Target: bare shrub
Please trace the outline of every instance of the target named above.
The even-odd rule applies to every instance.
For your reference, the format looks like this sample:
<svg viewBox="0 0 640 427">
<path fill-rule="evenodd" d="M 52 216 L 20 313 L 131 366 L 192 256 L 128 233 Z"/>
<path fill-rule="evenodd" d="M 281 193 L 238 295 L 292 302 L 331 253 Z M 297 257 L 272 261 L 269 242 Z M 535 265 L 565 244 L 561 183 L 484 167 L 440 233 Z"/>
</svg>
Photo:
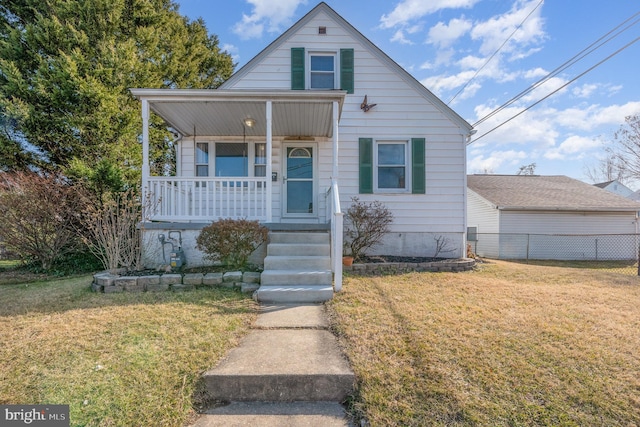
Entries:
<svg viewBox="0 0 640 427">
<path fill-rule="evenodd" d="M 196 248 L 205 253 L 205 258 L 214 261 L 220 261 L 232 268 L 237 269 L 243 269 L 247 267 L 249 257 L 262 243 L 266 242 L 268 235 L 268 229 L 257 222 L 244 219 L 221 219 L 203 228 L 198 236 L 196 240 Z"/>
<path fill-rule="evenodd" d="M 377 200 L 369 203 L 360 201 L 358 197 L 352 197 L 352 203 L 346 213 L 345 217 L 347 221 L 347 225 L 345 233 L 345 247 L 349 255 L 353 256 L 355 261 L 359 260 L 365 253 L 365 251 L 381 241 L 382 237 L 389 232 L 389 228 L 393 221 L 393 214 L 384 204 Z"/>
<path fill-rule="evenodd" d="M 79 245 L 74 225 L 77 221 L 78 196 L 75 188 L 67 184 L 60 176 L 29 172 L 0 173 L 0 235 L 0 239 L 8 249 L 16 253 L 23 260 L 29 259 L 38 262 L 43 270 L 49 270 L 54 262 L 77 249 Z"/>
<path fill-rule="evenodd" d="M 148 206 L 150 198 L 141 199 L 138 191 L 131 189 L 123 192 L 103 194 L 100 201 L 93 197 L 86 196 L 84 200 L 84 212 L 82 216 L 83 236 L 85 243 L 94 255 L 100 259 L 105 269 L 115 272 L 119 268 L 125 268 L 129 270 L 138 270 L 142 268 L 142 230 L 138 227 L 142 222 L 142 213 Z"/>
<path fill-rule="evenodd" d="M 438 258 L 441 254 L 454 252 L 456 250 L 450 247 L 450 240 L 448 237 L 439 235 L 441 236 L 434 236 L 435 246 L 435 252 L 433 256 L 434 258 Z"/>
</svg>

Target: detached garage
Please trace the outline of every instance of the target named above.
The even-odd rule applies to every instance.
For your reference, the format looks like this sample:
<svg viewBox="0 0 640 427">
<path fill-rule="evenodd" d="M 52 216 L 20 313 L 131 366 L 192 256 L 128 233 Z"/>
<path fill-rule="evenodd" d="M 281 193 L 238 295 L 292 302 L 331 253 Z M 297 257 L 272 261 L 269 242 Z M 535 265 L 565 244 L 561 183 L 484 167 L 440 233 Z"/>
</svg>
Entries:
<svg viewBox="0 0 640 427">
<path fill-rule="evenodd" d="M 633 201 L 580 181 L 564 176 L 508 175 L 469 175 L 468 180 L 468 198 L 467 202 L 468 226 L 468 240 L 476 254 L 489 258 L 510 259 L 606 260 L 636 259 L 638 248 L 638 214 L 640 203 Z"/>
</svg>

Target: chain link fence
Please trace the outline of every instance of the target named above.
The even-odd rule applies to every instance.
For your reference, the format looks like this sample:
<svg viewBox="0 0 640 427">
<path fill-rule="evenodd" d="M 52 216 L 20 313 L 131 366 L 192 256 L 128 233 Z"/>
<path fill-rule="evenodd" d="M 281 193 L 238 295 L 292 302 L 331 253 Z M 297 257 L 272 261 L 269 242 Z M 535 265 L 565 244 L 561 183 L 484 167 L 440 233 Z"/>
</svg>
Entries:
<svg viewBox="0 0 640 427">
<path fill-rule="evenodd" d="M 468 235 L 468 242 L 472 250 L 477 256 L 496 259 L 511 260 L 521 260 L 533 263 L 544 261 L 549 264 L 598 269 L 604 269 L 625 274 L 640 275 L 640 268 L 638 264 L 640 238 L 640 234 L 597 234 L 589 235 L 502 233 L 474 233 Z"/>
</svg>

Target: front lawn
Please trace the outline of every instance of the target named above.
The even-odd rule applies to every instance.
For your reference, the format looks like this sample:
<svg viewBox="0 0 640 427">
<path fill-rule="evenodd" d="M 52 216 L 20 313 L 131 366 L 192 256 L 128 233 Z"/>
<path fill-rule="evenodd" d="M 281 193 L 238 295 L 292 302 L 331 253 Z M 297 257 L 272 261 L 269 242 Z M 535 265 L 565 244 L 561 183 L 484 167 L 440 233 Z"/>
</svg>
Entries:
<svg viewBox="0 0 640 427">
<path fill-rule="evenodd" d="M 210 368 L 238 342 L 256 316 L 256 305 L 249 297 L 228 289 L 205 289 L 179 293 L 168 292 L 146 293 L 99 294 L 89 292 L 90 275 L 71 278 L 18 284 L 0 284 L 0 404 L 70 404 L 71 426 L 182 426 L 193 416 L 193 399 L 202 371 Z"/>
<path fill-rule="evenodd" d="M 624 426 L 640 425 L 640 278 L 600 271 L 495 262 L 481 266 L 477 272 L 455 273 L 415 273 L 398 276 L 345 278 L 343 291 L 329 303 L 333 325 L 346 349 L 358 380 L 358 390 L 350 407 L 353 412 L 369 420 L 372 426 L 400 425 L 405 426 L 585 426 L 589 425 Z"/>
</svg>

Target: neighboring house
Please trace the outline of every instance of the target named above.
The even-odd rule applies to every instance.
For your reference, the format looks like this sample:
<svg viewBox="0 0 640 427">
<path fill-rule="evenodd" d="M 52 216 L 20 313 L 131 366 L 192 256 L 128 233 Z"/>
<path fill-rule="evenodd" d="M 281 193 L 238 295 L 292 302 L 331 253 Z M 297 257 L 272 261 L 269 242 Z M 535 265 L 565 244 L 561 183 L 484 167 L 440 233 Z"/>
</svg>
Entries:
<svg viewBox="0 0 640 427">
<path fill-rule="evenodd" d="M 635 192 L 617 180 L 613 180 L 611 181 L 595 184 L 593 185 L 597 187 L 629 199 L 636 201 L 640 201 L 640 194 L 637 192 Z"/>
<path fill-rule="evenodd" d="M 355 196 L 366 202 L 378 200 L 391 209 L 395 218 L 390 232 L 372 254 L 429 257 L 436 252 L 436 238 L 446 239 L 449 258 L 465 257 L 466 145 L 472 127 L 326 4 L 319 4 L 215 90 L 132 89 L 132 93 L 141 100 L 143 119 L 143 186 L 159 204 L 144 226 L 148 247 L 144 256 L 148 265 L 162 263 L 162 254 L 156 243 L 158 234 L 180 229 L 188 264 L 197 265 L 203 261 L 193 242 L 202 227 L 221 218 L 246 218 L 261 221 L 273 230 L 331 230 L 333 273 L 341 273 L 342 216 Z M 178 134 L 176 177 L 150 176 L 149 159 L 149 111 L 163 118 Z"/>
<path fill-rule="evenodd" d="M 636 235 L 638 228 L 638 212 L 640 204 L 583 182 L 565 176 L 493 175 L 468 175 L 468 222 L 469 238 L 478 255 L 492 258 L 567 259 L 635 259 L 637 252 Z M 616 235 L 610 237 L 597 235 Z M 541 235 L 557 235 L 552 237 Z"/>
<path fill-rule="evenodd" d="M 594 184 L 593 185 L 597 187 L 626 198 L 629 198 L 634 192 L 623 184 L 617 180 L 613 180 L 611 181 Z"/>
</svg>

